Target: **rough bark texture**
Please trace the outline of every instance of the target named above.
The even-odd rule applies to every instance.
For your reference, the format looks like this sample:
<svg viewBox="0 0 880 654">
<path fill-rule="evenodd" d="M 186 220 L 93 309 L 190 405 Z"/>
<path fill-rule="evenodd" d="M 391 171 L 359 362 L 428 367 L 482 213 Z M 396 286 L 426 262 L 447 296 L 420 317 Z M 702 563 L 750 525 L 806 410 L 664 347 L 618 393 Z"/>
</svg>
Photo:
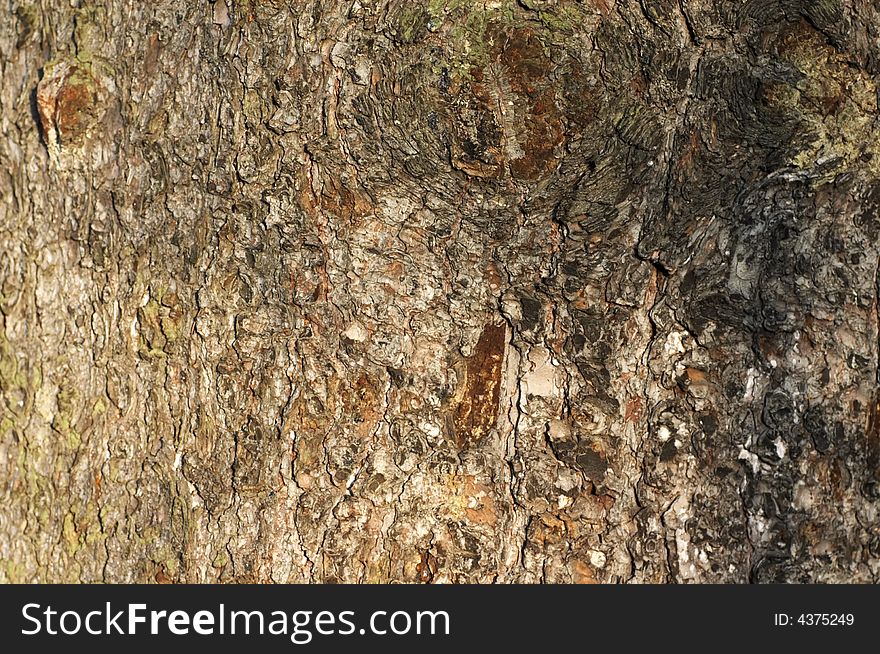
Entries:
<svg viewBox="0 0 880 654">
<path fill-rule="evenodd" d="M 880 12 L 872 0 L 497 0 L 192 0 L 0 0 L 0 577 L 2 581 L 565 582 L 877 581 L 880 577 L 880 418 L 877 279 L 880 256 L 880 133 L 877 126 Z"/>
</svg>

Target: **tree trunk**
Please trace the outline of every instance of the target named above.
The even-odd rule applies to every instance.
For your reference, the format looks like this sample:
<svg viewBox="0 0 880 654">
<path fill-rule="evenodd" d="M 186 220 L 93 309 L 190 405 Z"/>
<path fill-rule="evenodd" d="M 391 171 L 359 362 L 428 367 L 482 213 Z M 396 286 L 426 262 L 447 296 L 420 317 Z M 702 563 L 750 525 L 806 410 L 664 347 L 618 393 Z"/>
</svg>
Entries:
<svg viewBox="0 0 880 654">
<path fill-rule="evenodd" d="M 872 0 L 303 0 L 131 1 L 1 0 L 0 16 L 0 581 L 106 582 L 868 582 L 880 580 L 880 419 L 877 274 L 880 257 L 880 133 L 878 122 L 880 11 Z"/>
</svg>

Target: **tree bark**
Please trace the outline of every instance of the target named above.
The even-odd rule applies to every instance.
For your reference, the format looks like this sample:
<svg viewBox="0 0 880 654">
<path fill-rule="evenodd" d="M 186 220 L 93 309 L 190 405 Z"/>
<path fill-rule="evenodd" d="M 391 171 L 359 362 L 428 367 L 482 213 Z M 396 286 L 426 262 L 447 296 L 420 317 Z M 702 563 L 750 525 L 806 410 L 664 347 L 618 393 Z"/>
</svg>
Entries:
<svg viewBox="0 0 880 654">
<path fill-rule="evenodd" d="M 875 582 L 880 576 L 880 396 L 878 392 L 878 270 L 880 266 L 880 132 L 877 124 L 880 12 L 872 0 L 494 0 L 255 0 L 179 1 L 1 0 L 0 22 L 0 580 L 7 582 Z"/>
</svg>

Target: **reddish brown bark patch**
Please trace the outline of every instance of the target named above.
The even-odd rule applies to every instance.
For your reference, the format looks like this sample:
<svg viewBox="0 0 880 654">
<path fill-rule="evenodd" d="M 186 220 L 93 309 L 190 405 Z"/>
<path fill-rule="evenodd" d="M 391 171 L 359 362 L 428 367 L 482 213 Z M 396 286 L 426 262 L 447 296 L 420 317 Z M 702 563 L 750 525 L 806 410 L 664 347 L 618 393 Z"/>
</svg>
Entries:
<svg viewBox="0 0 880 654">
<path fill-rule="evenodd" d="M 423 551 L 421 555 L 420 561 L 417 565 L 416 570 L 419 582 L 427 584 L 432 582 L 437 573 L 438 565 L 437 559 L 427 551 Z"/>
<path fill-rule="evenodd" d="M 98 82 L 86 69 L 79 65 L 65 62 L 56 64 L 46 71 L 45 75 L 38 85 L 36 97 L 40 126 L 47 145 L 68 145 L 80 141 L 87 131 L 96 124 L 99 117 L 98 104 Z"/>
<path fill-rule="evenodd" d="M 483 41 L 492 44 L 486 62 L 474 65 L 470 71 L 472 79 L 455 102 L 454 129 L 455 139 L 452 145 L 452 164 L 458 169 L 473 177 L 498 178 L 507 170 L 516 179 L 537 180 L 553 172 L 558 164 L 557 152 L 564 140 L 562 115 L 557 105 L 557 80 L 554 75 L 555 67 L 532 29 L 493 26 L 486 29 Z"/>
<path fill-rule="evenodd" d="M 510 170 L 513 177 L 528 180 L 533 180 L 553 171 L 557 165 L 556 148 L 563 143 L 563 134 L 561 116 L 556 104 L 556 89 L 553 81 L 549 76 L 553 69 L 553 63 L 547 56 L 539 39 L 528 29 L 516 29 L 506 40 L 498 39 L 504 45 L 498 56 L 501 66 L 508 71 L 511 90 L 523 99 L 526 113 L 524 132 L 521 136 L 523 155 L 510 161 Z"/>
<path fill-rule="evenodd" d="M 94 104 L 94 95 L 91 88 L 86 83 L 70 83 L 63 86 L 57 98 L 56 118 L 59 131 L 63 140 L 76 135 L 82 129 L 83 125 L 90 113 L 90 109 Z"/>
<path fill-rule="evenodd" d="M 503 363 L 506 344 L 506 329 L 504 325 L 487 324 L 484 328 L 479 338 L 473 353 L 467 362 L 465 384 L 460 401 L 456 408 L 453 421 L 456 442 L 461 449 L 482 441 L 496 425 L 501 385 Z"/>
</svg>

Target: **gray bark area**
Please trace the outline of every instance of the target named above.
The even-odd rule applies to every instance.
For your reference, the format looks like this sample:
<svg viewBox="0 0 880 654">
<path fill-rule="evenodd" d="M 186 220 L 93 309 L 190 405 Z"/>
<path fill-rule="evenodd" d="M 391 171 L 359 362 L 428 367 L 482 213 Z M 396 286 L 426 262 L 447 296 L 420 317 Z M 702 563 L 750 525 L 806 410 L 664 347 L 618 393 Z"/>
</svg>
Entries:
<svg viewBox="0 0 880 654">
<path fill-rule="evenodd" d="M 877 272 L 880 259 L 880 132 L 877 125 L 880 13 L 871 0 L 519 0 L 124 1 L 0 0 L 0 581 L 217 582 L 875 582 L 880 576 L 880 448 Z"/>
</svg>

